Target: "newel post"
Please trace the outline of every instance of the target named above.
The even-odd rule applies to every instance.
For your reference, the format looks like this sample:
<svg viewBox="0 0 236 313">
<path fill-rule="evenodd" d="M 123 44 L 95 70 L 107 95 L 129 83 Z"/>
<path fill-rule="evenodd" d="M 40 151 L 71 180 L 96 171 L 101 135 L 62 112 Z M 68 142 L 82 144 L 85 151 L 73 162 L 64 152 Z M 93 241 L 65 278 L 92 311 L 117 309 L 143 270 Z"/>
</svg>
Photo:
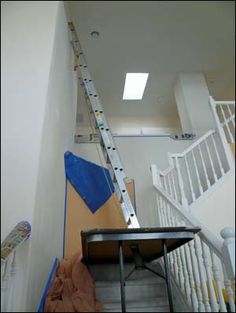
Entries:
<svg viewBox="0 0 236 313">
<path fill-rule="evenodd" d="M 156 165 L 154 164 L 152 164 L 150 168 L 152 175 L 153 184 L 161 187 L 161 183 L 160 174 L 158 170 Z"/>
<path fill-rule="evenodd" d="M 220 234 L 224 240 L 222 248 L 222 252 L 226 269 L 227 274 L 229 279 L 233 280 L 234 278 L 235 280 L 235 231 L 232 229 L 234 228 L 227 227 L 223 229 Z"/>
</svg>

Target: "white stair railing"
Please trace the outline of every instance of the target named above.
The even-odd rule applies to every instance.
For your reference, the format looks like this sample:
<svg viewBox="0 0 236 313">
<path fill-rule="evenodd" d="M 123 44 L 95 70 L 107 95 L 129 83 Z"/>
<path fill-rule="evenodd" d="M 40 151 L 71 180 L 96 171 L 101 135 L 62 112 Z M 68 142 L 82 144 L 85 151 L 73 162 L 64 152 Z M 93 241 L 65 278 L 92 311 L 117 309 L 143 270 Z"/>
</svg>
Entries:
<svg viewBox="0 0 236 313">
<path fill-rule="evenodd" d="M 18 250 L 23 243 L 28 239 L 31 233 L 31 227 L 29 223 L 25 221 L 22 221 L 16 225 L 16 226 L 9 234 L 6 238 L 1 244 L 1 312 L 15 312 L 16 308 L 15 307 L 15 289 L 17 288 L 16 283 L 16 277 L 17 273 L 18 261 L 17 263 Z"/>
<path fill-rule="evenodd" d="M 174 199 L 186 208 L 188 208 L 195 203 L 197 199 L 201 197 L 205 192 L 209 190 L 230 171 L 233 167 L 232 159 L 229 159 L 223 145 L 218 132 L 213 130 L 210 130 L 181 153 L 169 153 L 168 156 L 170 166 L 164 171 L 157 170 L 161 187 L 168 192 Z"/>
<path fill-rule="evenodd" d="M 151 166 L 153 182 L 156 191 L 157 207 L 160 226 L 201 226 L 201 231 L 195 237 L 194 241 L 192 241 L 178 249 L 168 254 L 171 272 L 173 277 L 180 289 L 187 303 L 192 309 L 193 312 L 235 312 L 235 298 L 234 294 L 235 286 L 235 272 L 234 263 L 231 258 L 235 251 L 233 247 L 235 247 L 235 235 L 233 231 L 224 230 L 223 235 L 225 252 L 222 252 L 222 247 L 217 238 L 213 235 L 202 225 L 181 205 L 169 195 L 167 191 L 160 185 L 160 177 L 155 165 Z"/>
<path fill-rule="evenodd" d="M 200 198 L 208 191 L 229 172 L 234 169 L 234 160 L 228 143 L 234 142 L 235 122 L 235 102 L 231 101 L 215 101 L 210 96 L 209 101 L 212 108 L 216 124 L 216 130 L 210 130 L 181 153 L 168 153 L 169 167 L 164 171 L 157 170 L 161 187 L 168 192 L 173 198 L 187 209 L 196 204 L 196 200 Z"/>
</svg>

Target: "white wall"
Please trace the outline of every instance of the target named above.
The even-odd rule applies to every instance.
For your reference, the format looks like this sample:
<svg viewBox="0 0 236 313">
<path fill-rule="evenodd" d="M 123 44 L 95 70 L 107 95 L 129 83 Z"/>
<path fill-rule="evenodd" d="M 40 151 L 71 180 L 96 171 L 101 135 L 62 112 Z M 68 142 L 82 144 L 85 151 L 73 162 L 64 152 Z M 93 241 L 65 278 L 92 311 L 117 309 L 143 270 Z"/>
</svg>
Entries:
<svg viewBox="0 0 236 313">
<path fill-rule="evenodd" d="M 215 123 L 211 109 L 209 103 L 209 93 L 207 85 L 203 73 L 182 73 L 178 74 L 177 80 L 174 89 L 176 102 L 183 132 L 192 132 L 198 135 L 206 132 L 210 129 L 215 128 Z"/>
<path fill-rule="evenodd" d="M 195 217 L 221 240 L 220 231 L 225 227 L 230 227 L 235 228 L 235 177 L 234 173 L 229 174 L 220 185 L 219 182 L 214 190 L 204 197 L 202 201 L 196 205 L 196 207 L 192 208 L 191 212 Z"/>
<path fill-rule="evenodd" d="M 32 237 L 31 260 L 30 258 L 29 289 L 28 308 L 35 311 L 35 304 L 37 304 L 42 293 L 42 289 L 48 276 L 50 266 L 55 256 L 62 257 L 64 217 L 65 180 L 64 161 L 64 152 L 67 150 L 73 151 L 74 147 L 74 139 L 76 112 L 76 75 L 73 71 L 73 54 L 68 35 L 68 27 L 62 1 L 58 7 L 51 66 L 50 71 L 45 114 L 41 143 L 41 147 L 35 206 L 34 221 L 34 227 Z"/>
<path fill-rule="evenodd" d="M 178 78 L 175 84 L 174 90 L 175 98 L 179 115 L 183 132 L 185 133 L 192 132 L 192 126 L 191 121 L 186 105 L 184 94 L 180 78 L 178 76 Z"/>
<path fill-rule="evenodd" d="M 1 3 L 2 10 L 1 14 L 2 20 L 2 103 L 1 109 L 2 116 L 1 120 L 2 140 L 1 147 L 2 173 L 1 177 L 2 181 L 2 224 L 1 235 L 4 237 L 12 228 L 16 223 L 23 219 L 32 221 L 35 196 L 40 148 L 40 141 L 44 116 L 49 70 L 50 65 L 55 27 L 55 21 L 57 9 L 57 5 L 52 2 L 32 2 L 5 1 Z"/>
<path fill-rule="evenodd" d="M 30 221 L 32 225 L 32 237 L 20 250 L 17 258 L 18 278 L 16 285 L 17 293 L 16 297 L 19 301 L 15 303 L 17 311 L 36 311 L 42 290 L 49 272 L 50 265 L 54 257 L 62 255 L 62 234 L 64 215 L 64 167 L 63 154 L 68 149 L 73 150 L 75 120 L 76 94 L 76 81 L 73 66 L 72 50 L 69 42 L 67 26 L 62 2 L 56 1 L 27 1 L 15 2 L 7 1 L 2 3 L 2 237 L 6 235 L 16 223 L 23 219 Z"/>
</svg>

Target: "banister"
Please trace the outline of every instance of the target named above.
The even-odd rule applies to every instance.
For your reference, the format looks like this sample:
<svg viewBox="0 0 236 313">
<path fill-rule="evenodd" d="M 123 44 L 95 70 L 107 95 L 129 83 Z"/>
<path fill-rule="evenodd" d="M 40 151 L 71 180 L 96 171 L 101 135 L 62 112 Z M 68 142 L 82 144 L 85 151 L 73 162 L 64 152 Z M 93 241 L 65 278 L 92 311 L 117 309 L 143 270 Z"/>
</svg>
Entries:
<svg viewBox="0 0 236 313">
<path fill-rule="evenodd" d="M 173 206 L 174 206 L 180 216 L 181 215 L 186 220 L 193 226 L 197 226 L 201 228 L 201 230 L 198 234 L 201 239 L 208 245 L 219 258 L 219 259 L 223 260 L 222 254 L 221 249 L 222 251 L 222 246 L 220 242 L 214 234 L 212 233 L 201 223 L 190 214 L 180 205 L 175 201 L 170 198 L 166 192 L 162 188 L 157 185 L 153 185 L 169 203 Z"/>
<path fill-rule="evenodd" d="M 194 226 L 198 226 L 201 228 L 201 232 L 198 233 L 199 237 L 210 247 L 220 260 L 223 260 L 222 251 L 222 245 L 216 236 L 212 233 L 200 222 L 195 218 L 193 217 L 191 213 L 187 212 L 179 203 L 170 197 L 166 191 L 155 183 L 155 180 L 153 180 L 153 184 L 154 186 L 157 190 L 167 201 L 170 204 L 177 210 L 178 214 L 182 216 L 190 225 Z M 151 168 L 152 172 L 152 176 L 155 177 L 155 171 L 156 165 L 152 165 Z"/>
<path fill-rule="evenodd" d="M 215 130 L 210 130 L 207 132 L 192 144 L 182 152 L 180 153 L 168 153 L 168 158 L 170 164 L 172 158 L 181 158 L 183 157 L 197 146 L 201 143 L 207 138 L 211 135 L 215 133 Z M 174 167 L 174 166 L 175 165 L 171 164 L 164 170 L 160 171 L 162 170 L 157 169 L 158 173 L 162 176 L 166 176 Z"/>
<path fill-rule="evenodd" d="M 1 244 L 1 263 L 6 261 L 13 252 L 17 248 L 30 237 L 31 231 L 31 226 L 29 222 L 27 221 L 22 221 L 17 224 L 3 241 Z"/>
<path fill-rule="evenodd" d="M 210 130 L 207 132 L 192 144 L 181 153 L 171 153 L 170 155 L 173 157 L 183 157 L 197 146 L 202 142 L 208 137 L 212 134 L 216 133 L 215 132 L 215 130 Z"/>
<path fill-rule="evenodd" d="M 233 105 L 231 104 L 235 105 L 235 101 L 214 101 L 216 105 L 221 104 L 225 105 L 229 104 Z"/>
</svg>

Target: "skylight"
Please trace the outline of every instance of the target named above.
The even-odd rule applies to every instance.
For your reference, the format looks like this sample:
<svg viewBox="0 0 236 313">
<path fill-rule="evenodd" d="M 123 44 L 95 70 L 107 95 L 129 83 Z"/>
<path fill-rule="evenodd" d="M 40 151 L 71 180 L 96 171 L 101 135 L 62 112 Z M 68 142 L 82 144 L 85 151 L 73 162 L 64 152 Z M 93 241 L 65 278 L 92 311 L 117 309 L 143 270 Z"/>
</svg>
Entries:
<svg viewBox="0 0 236 313">
<path fill-rule="evenodd" d="M 125 85 L 124 87 L 123 100 L 141 100 L 143 96 L 144 91 L 147 81 L 149 74 L 150 73 L 126 73 Z"/>
</svg>

